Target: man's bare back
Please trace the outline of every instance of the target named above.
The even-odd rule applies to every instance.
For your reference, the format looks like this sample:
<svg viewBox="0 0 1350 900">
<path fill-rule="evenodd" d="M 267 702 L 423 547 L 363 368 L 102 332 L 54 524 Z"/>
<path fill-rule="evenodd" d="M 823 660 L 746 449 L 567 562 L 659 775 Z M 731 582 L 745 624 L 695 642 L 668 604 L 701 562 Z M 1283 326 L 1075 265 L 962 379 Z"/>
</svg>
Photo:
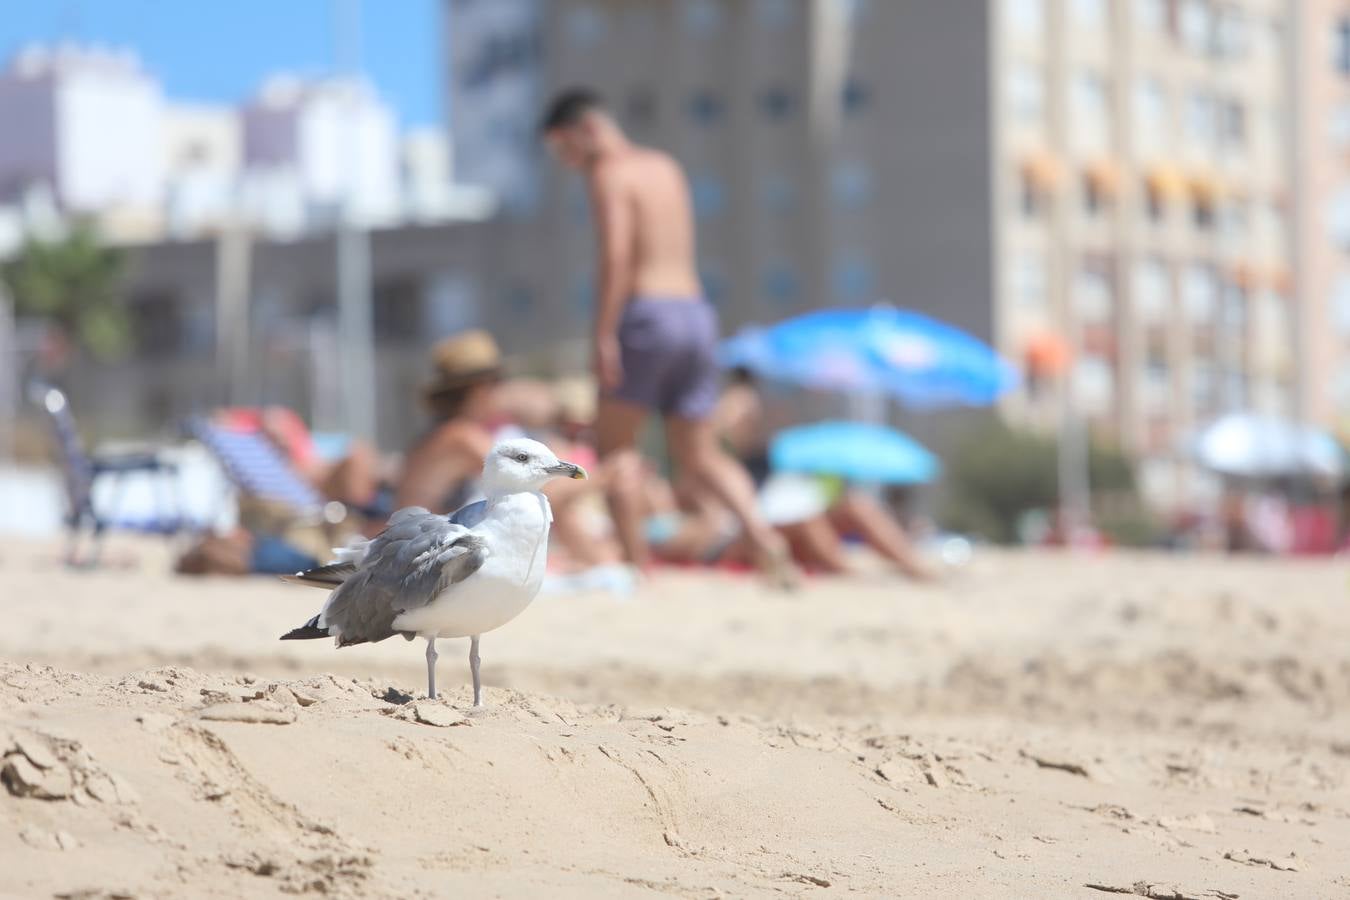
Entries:
<svg viewBox="0 0 1350 900">
<path fill-rule="evenodd" d="M 629 212 L 631 227 L 631 248 L 628 295 L 693 300 L 702 296 L 695 261 L 696 255 L 693 218 L 687 181 L 678 163 L 664 152 L 634 145 L 622 152 L 597 160 L 590 176 L 594 192 L 615 191 Z"/>
</svg>

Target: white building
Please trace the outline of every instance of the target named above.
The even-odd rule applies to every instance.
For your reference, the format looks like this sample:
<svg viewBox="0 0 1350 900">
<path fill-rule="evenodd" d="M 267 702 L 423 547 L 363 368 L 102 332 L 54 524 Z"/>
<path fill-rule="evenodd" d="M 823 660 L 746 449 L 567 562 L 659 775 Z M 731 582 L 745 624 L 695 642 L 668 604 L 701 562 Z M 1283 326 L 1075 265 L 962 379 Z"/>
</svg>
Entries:
<svg viewBox="0 0 1350 900">
<path fill-rule="evenodd" d="M 250 176 L 265 173 L 269 179 L 295 179 L 316 223 L 333 219 L 347 198 L 353 215 L 369 225 L 396 220 L 400 207 L 398 132 L 393 112 L 366 81 L 346 79 L 305 81 L 285 75 L 269 80 L 243 110 L 243 159 Z"/>
<path fill-rule="evenodd" d="M 175 237 L 189 237 L 212 231 L 229 216 L 239 184 L 243 153 L 242 126 L 237 110 L 227 106 L 173 103 L 166 108 L 164 122 L 164 148 L 168 180 L 165 213 L 167 230 Z"/>
<path fill-rule="evenodd" d="M 165 178 L 163 139 L 164 100 L 160 86 L 131 52 L 65 45 L 53 49 L 33 47 L 20 51 L 0 75 L 0 122 L 4 122 L 4 139 L 0 141 L 0 199 L 12 203 L 34 186 L 50 187 L 62 209 L 69 212 L 115 211 L 124 220 L 148 219 L 157 215 L 163 201 Z"/>
</svg>

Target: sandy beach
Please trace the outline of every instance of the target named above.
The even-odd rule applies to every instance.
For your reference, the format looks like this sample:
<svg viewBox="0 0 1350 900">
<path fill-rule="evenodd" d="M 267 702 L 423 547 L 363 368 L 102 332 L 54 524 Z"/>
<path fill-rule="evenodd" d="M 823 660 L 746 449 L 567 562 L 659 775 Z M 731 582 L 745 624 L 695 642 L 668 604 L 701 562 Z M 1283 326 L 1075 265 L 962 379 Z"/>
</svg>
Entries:
<svg viewBox="0 0 1350 900">
<path fill-rule="evenodd" d="M 1350 586 L 1343 563 L 1250 561 L 1118 554 L 1090 557 L 980 551 L 971 566 L 940 586 L 915 586 L 882 575 L 812 582 L 797 596 L 772 595 L 742 576 L 660 573 L 634 597 L 543 596 L 519 619 L 482 640 L 487 709 L 470 712 L 464 641 L 441 642 L 441 701 L 425 701 L 422 645 L 397 641 L 336 651 L 327 642 L 279 643 L 276 637 L 317 610 L 323 593 L 264 580 L 186 580 L 170 577 L 162 544 L 117 544 L 113 566 L 94 573 L 63 570 L 50 544 L 10 544 L 0 562 L 0 741 L 4 787 L 0 792 L 0 895 L 18 897 L 458 896 L 1009 896 L 1350 897 Z"/>
</svg>

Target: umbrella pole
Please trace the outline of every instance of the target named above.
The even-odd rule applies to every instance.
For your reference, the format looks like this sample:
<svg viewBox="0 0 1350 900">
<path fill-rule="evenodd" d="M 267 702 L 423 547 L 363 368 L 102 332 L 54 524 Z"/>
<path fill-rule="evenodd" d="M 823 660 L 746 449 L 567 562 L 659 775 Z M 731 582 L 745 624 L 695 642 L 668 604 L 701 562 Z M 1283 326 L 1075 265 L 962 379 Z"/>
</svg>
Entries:
<svg viewBox="0 0 1350 900">
<path fill-rule="evenodd" d="M 1061 410 L 1058 435 L 1057 476 L 1059 491 L 1060 528 L 1066 546 L 1076 546 L 1081 542 L 1083 530 L 1091 524 L 1090 501 L 1089 459 L 1086 429 L 1079 420 L 1072 394 L 1072 374 L 1066 372 L 1061 381 Z"/>
</svg>

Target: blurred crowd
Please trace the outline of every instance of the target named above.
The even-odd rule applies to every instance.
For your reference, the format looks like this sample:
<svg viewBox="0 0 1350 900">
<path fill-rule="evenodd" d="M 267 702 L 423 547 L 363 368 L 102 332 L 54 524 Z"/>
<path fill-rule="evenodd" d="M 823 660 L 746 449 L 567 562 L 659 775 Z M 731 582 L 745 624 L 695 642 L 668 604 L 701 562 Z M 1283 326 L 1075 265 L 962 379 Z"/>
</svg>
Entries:
<svg viewBox="0 0 1350 900">
<path fill-rule="evenodd" d="M 330 548 L 350 536 L 377 534 L 393 511 L 411 505 L 447 514 L 480 497 L 478 482 L 484 459 L 495 441 L 525 435 L 548 444 L 559 456 L 582 464 L 591 475 L 586 481 L 557 480 L 546 487 L 554 514 L 551 565 L 558 577 L 593 586 L 624 586 L 654 565 L 705 566 L 750 570 L 763 567 L 737 516 L 696 478 L 676 467 L 667 477 L 661 462 L 644 453 L 598 453 L 595 430 L 598 391 L 589 377 L 551 381 L 509 376 L 495 340 L 485 331 L 471 330 L 444 339 L 431 350 L 428 376 L 411 402 L 426 413 L 425 430 L 399 454 L 384 457 L 364 442 L 313 434 L 295 411 L 278 406 L 217 409 L 210 418 L 217 429 L 261 436 L 282 456 L 292 472 L 345 511 L 340 521 L 315 523 L 241 495 L 239 526 L 228 532 L 204 536 L 179 559 L 178 570 L 186 574 L 290 573 L 323 562 Z M 837 480 L 773 472 L 767 452 L 772 433 L 761 389 L 749 372 L 730 372 L 711 419 L 722 450 L 739 459 L 754 480 L 759 514 L 778 533 L 796 568 L 809 573 L 844 574 L 856 568 L 858 558 L 848 545 L 863 544 L 899 573 L 918 580 L 931 577 L 899 516 L 908 498 L 894 492 L 885 496 Z M 614 507 L 637 513 L 641 528 L 636 537 L 619 533 Z"/>
</svg>

